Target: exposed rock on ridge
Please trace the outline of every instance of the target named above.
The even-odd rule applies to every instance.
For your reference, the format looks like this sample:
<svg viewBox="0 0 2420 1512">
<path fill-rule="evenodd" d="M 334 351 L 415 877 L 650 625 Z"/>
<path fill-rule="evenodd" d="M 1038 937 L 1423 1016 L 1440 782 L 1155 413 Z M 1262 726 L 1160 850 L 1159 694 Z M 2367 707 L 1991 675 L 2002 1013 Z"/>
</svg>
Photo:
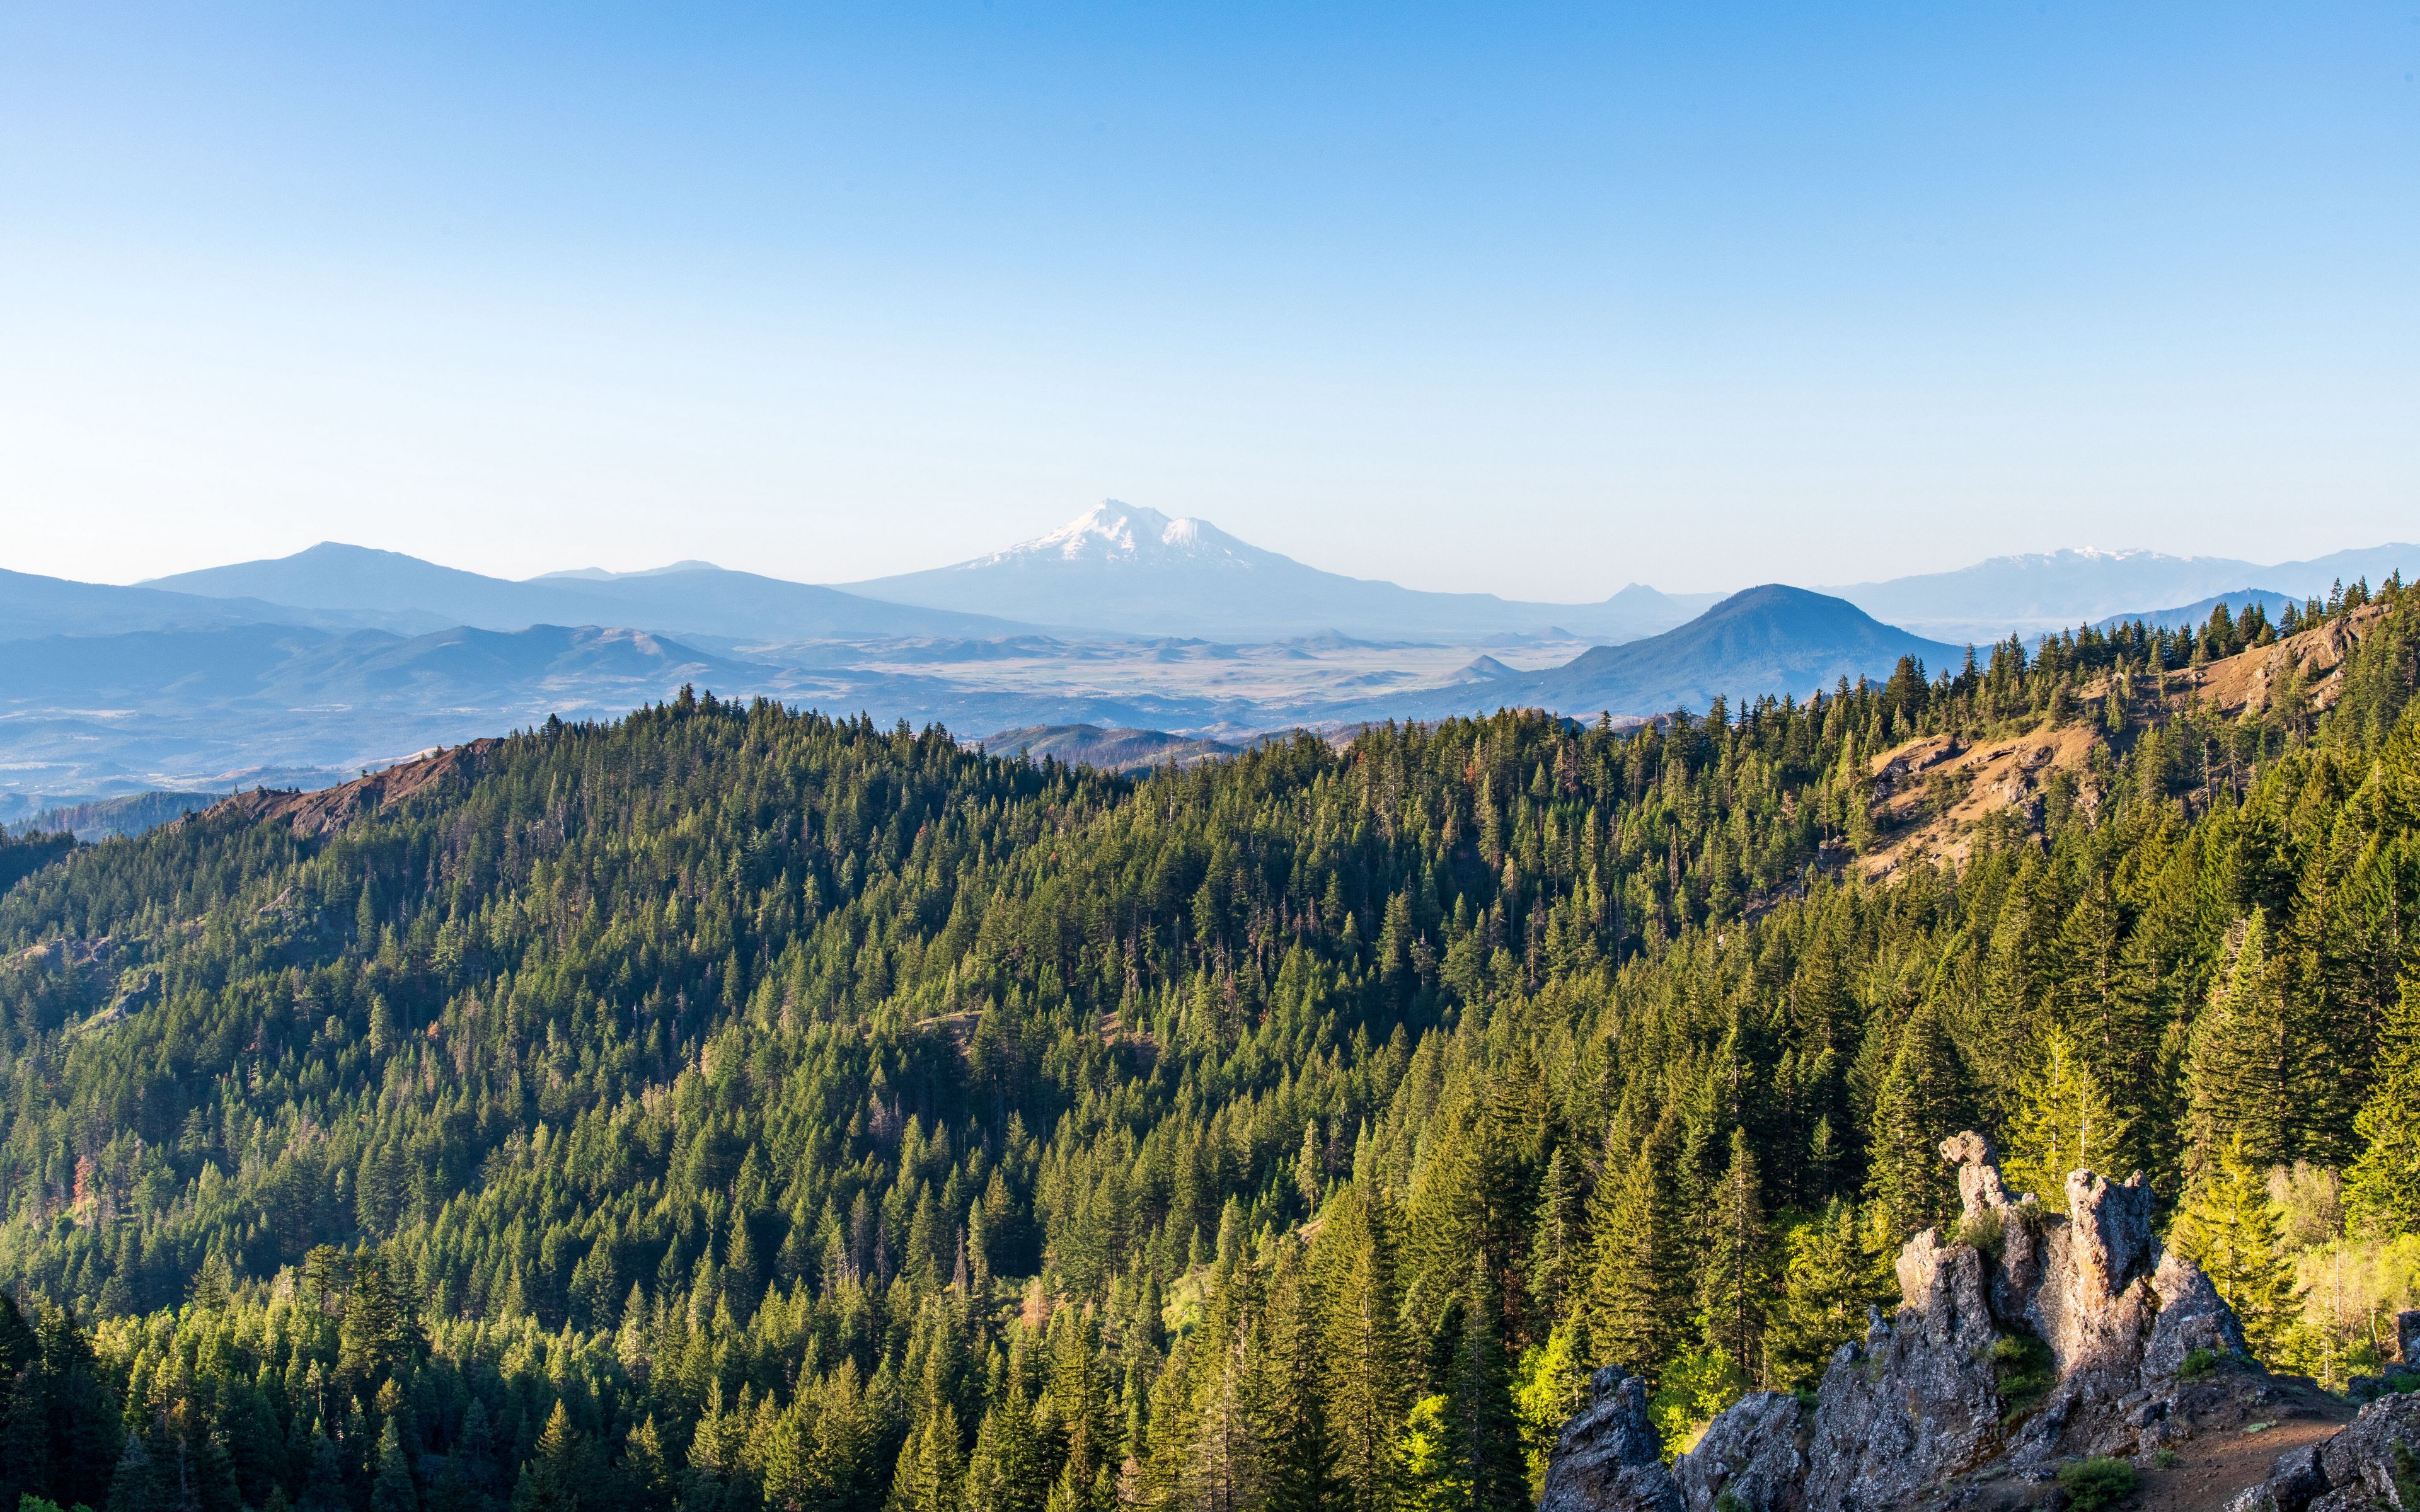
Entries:
<svg viewBox="0 0 2420 1512">
<path fill-rule="evenodd" d="M 502 741 L 483 738 L 409 760 L 337 786 L 318 791 L 266 790 L 235 794 L 202 811 L 204 818 L 235 814 L 253 821 L 287 820 L 298 837 L 322 836 L 336 830 L 355 817 L 412 795 L 451 777 L 475 775 Z"/>
<path fill-rule="evenodd" d="M 1896 1266 L 1903 1301 L 1894 1319 L 1872 1315 L 1866 1338 L 1835 1353 L 1811 1409 L 1787 1394 L 1757 1393 L 1717 1416 L 1695 1449 L 1665 1469 L 1641 1383 L 1608 1368 L 1592 1382 L 1592 1402 L 1567 1425 L 1552 1458 L 1541 1512 L 1834 1512 L 2016 1503 L 2022 1485 L 2047 1480 L 2061 1459 L 2079 1455 L 2146 1455 L 2192 1434 L 2196 1419 L 2273 1392 L 2247 1357 L 2238 1321 L 2196 1266 L 2162 1249 L 2152 1232 L 2150 1194 L 2139 1176 L 2119 1183 L 2082 1170 L 2068 1178 L 2063 1216 L 2006 1189 L 1988 1140 L 1967 1132 L 1943 1143 L 1943 1158 L 1957 1167 L 1963 1211 L 1954 1233 L 1927 1229 L 1905 1245 Z M 2018 1381 L 2021 1363 L 2049 1355 L 2048 1389 Z"/>
</svg>

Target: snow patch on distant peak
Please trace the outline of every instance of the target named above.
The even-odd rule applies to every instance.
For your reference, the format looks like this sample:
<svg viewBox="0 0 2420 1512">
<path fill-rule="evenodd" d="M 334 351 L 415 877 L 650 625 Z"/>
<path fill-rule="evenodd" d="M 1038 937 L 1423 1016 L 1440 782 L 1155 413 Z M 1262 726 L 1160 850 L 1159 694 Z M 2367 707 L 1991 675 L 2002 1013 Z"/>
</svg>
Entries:
<svg viewBox="0 0 2420 1512">
<path fill-rule="evenodd" d="M 1248 567 L 1265 554 L 1225 534 L 1208 522 L 1193 517 L 1173 518 L 1156 509 L 1108 500 L 1049 533 L 960 565 L 970 569 L 1036 559 L 1109 564 L 1164 565 L 1186 562 Z"/>
</svg>

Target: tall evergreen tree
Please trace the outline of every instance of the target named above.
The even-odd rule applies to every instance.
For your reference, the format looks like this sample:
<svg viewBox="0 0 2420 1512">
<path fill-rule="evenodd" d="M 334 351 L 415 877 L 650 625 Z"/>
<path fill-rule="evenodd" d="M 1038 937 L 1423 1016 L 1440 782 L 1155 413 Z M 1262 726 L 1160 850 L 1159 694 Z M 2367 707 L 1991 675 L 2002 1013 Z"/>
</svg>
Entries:
<svg viewBox="0 0 2420 1512">
<path fill-rule="evenodd" d="M 2291 1266 L 2280 1252 L 2277 1223 L 2263 1172 L 2252 1163 L 2245 1134 L 2238 1130 L 2191 1185 L 2168 1236 L 2169 1245 L 2199 1266 L 2236 1314 L 2251 1350 L 2258 1359 L 2285 1364 L 2295 1347 L 2297 1317 Z"/>
<path fill-rule="evenodd" d="M 1461 1327 L 1453 1350 L 1444 1418 L 1444 1453 L 1450 1477 L 1465 1489 L 1465 1504 L 1478 1512 L 1514 1512 L 1528 1505 L 1528 1486 L 1521 1436 L 1512 1399 L 1508 1364 L 1496 1320 L 1501 1309 L 1492 1291 L 1493 1269 L 1482 1259 L 1474 1259 L 1470 1293 L 1460 1310 Z"/>
<path fill-rule="evenodd" d="M 2240 1146 L 2242 1160 L 2261 1167 L 2290 1159 L 2288 1122 L 2297 1051 L 2289 1033 L 2278 975 L 2270 958 L 2265 914 L 2257 910 L 2230 938 L 2226 964 L 2213 986 L 2210 1001 L 2192 1028 L 2187 1070 L 2189 1180 L 2215 1165 L 2228 1148 Z"/>
<path fill-rule="evenodd" d="M 2090 1060 L 2061 1024 L 2046 1024 L 2024 1077 L 2019 1083 L 2006 1164 L 2009 1178 L 2021 1190 L 2032 1192 L 2055 1205 L 2069 1174 L 2081 1168 L 2107 1172 L 2120 1169 L 2123 1156 L 2118 1153 L 2123 1127 Z"/>
<path fill-rule="evenodd" d="M 1590 1224 L 1595 1252 L 1590 1301 L 1590 1326 L 1600 1359 L 1652 1381 L 1686 1338 L 1694 1257 L 1678 1191 L 1678 1131 L 1668 1121 L 1650 1134 L 1637 1150 L 1619 1156 L 1608 1150 L 1607 1169 L 1600 1180 Z"/>
<path fill-rule="evenodd" d="M 1398 1486 L 1399 1432 L 1411 1402 L 1411 1353 L 1400 1322 L 1392 1209 L 1377 1180 L 1365 1139 L 1352 1183 L 1328 1203 L 1311 1257 L 1324 1313 L 1320 1356 L 1328 1432 L 1334 1446 L 1342 1505 L 1353 1512 L 1376 1512 L 1392 1504 Z"/>
<path fill-rule="evenodd" d="M 2405 978 L 2396 1008 L 2381 1034 L 2372 1093 L 2356 1125 L 2365 1149 L 2347 1174 L 2346 1188 L 2349 1210 L 2362 1227 L 2376 1235 L 2420 1232 L 2420 975 Z"/>
<path fill-rule="evenodd" d="M 1729 1358 L 1743 1381 L 1758 1384 L 1768 1380 L 1764 1346 L 1769 1301 L 1773 1291 L 1771 1242 L 1761 1206 L 1757 1161 L 1744 1129 L 1732 1131 L 1729 1167 L 1714 1193 L 1707 1217 L 1708 1251 L 1700 1274 L 1698 1301 L 1704 1342 Z"/>
<path fill-rule="evenodd" d="M 1937 1009 L 1929 1001 L 1920 1003 L 1899 1032 L 1897 1046 L 1876 1094 L 1872 1119 L 1870 1187 L 1890 1229 L 1900 1239 L 1945 1219 L 1955 1210 L 1955 1181 L 1937 1152 L 1944 1133 L 1967 1127 L 1973 1116 L 1973 1098 L 1963 1061 Z"/>
</svg>

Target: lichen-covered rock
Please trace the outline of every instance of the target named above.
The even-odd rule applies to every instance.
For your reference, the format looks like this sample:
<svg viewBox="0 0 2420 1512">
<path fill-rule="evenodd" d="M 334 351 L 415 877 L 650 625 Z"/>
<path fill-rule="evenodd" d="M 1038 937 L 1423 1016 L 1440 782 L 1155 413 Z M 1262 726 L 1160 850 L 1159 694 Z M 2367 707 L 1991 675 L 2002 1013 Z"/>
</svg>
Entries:
<svg viewBox="0 0 2420 1512">
<path fill-rule="evenodd" d="M 2344 1429 L 2319 1444 L 2301 1446 L 2278 1457 L 2265 1481 L 2238 1495 L 2227 1512 L 2348 1512 L 2353 1508 L 2382 1507 L 2403 1512 L 2420 1512 L 2420 1394 L 2398 1394 L 2371 1403 Z"/>
<path fill-rule="evenodd" d="M 1795 1512 L 1802 1499 L 1807 1470 L 1806 1410 L 1792 1394 L 1768 1392 L 1749 1395 L 1715 1419 L 1694 1448 L 1676 1461 L 1671 1471 L 1689 1512 L 1711 1512 L 1727 1492 L 1738 1504 L 1766 1512 Z"/>
<path fill-rule="evenodd" d="M 1550 1454 L 1547 1471 L 1538 1512 L 1684 1512 L 1681 1491 L 1661 1458 L 1661 1440 L 1650 1417 L 1644 1382 L 1606 1366 L 1590 1379 L 1589 1402 L 1566 1424 Z"/>
</svg>

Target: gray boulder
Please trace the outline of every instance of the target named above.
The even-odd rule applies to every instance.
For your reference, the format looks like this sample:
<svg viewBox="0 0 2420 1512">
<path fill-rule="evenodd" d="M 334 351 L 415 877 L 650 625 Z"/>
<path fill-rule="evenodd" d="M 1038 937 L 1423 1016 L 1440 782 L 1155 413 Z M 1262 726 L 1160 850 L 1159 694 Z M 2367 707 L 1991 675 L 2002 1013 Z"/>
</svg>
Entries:
<svg viewBox="0 0 2420 1512">
<path fill-rule="evenodd" d="M 2235 1498 L 2227 1512 L 2350 1512 L 2367 1507 L 2392 1508 L 2399 1512 L 2420 1512 L 2420 1393 L 2387 1396 L 2366 1405 L 2350 1425 L 2319 1444 L 2302 1446 L 2278 1458 L 2266 1479 Z"/>
</svg>

